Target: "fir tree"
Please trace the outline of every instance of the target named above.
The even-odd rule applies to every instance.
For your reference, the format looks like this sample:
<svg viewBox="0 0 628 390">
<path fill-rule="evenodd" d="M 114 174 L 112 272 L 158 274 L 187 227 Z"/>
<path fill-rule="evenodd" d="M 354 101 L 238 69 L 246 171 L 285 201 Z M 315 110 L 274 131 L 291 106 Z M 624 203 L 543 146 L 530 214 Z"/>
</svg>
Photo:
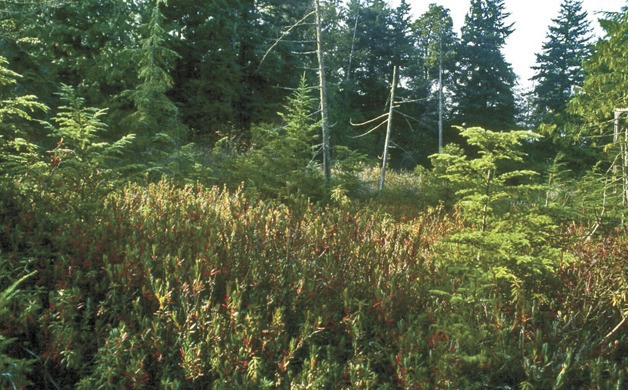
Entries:
<svg viewBox="0 0 628 390">
<path fill-rule="evenodd" d="M 129 116 L 132 126 L 137 131 L 139 152 L 144 154 L 143 161 L 148 163 L 148 171 L 159 177 L 164 174 L 176 177 L 181 174 L 183 155 L 183 143 L 186 137 L 187 129 L 180 119 L 178 106 L 170 99 L 167 93 L 173 88 L 174 82 L 170 72 L 174 67 L 174 62 L 179 56 L 176 52 L 170 49 L 168 43 L 169 35 L 165 25 L 165 19 L 161 7 L 167 5 L 165 0 L 155 0 L 147 4 L 148 19 L 144 25 L 145 35 L 140 42 L 140 47 L 135 51 L 138 61 L 138 83 L 135 89 L 126 92 L 135 107 L 135 112 Z"/>
<path fill-rule="evenodd" d="M 541 53 L 537 54 L 537 65 L 532 68 L 537 71 L 532 80 L 537 82 L 534 88 L 534 105 L 535 117 L 541 120 L 563 115 L 566 109 L 567 103 L 573 95 L 575 88 L 581 86 L 584 78 L 584 72 L 582 66 L 583 60 L 589 56 L 589 45 L 591 29 L 587 17 L 587 12 L 582 10 L 582 0 L 564 0 L 557 18 L 552 20 L 554 24 L 549 27 L 549 31 Z"/>
<path fill-rule="evenodd" d="M 178 57 L 177 53 L 169 49 L 166 44 L 166 32 L 163 27 L 164 17 L 160 9 L 160 4 L 164 0 L 155 0 L 150 10 L 150 15 L 146 26 L 146 36 L 141 42 L 141 46 L 136 52 L 139 62 L 138 78 L 140 82 L 134 90 L 127 92 L 134 104 L 136 109 L 133 118 L 143 130 L 140 135 L 152 135 L 165 124 L 172 125 L 173 118 L 177 117 L 177 108 L 165 93 L 173 87 L 173 80 L 169 73 L 173 66 L 173 61 Z"/>
<path fill-rule="evenodd" d="M 0 46 L 4 56 L 15 66 L 15 70 L 24 76 L 21 82 L 25 90 L 40 97 L 43 102 L 50 106 L 57 105 L 54 92 L 60 83 L 73 85 L 90 105 L 113 106 L 112 98 L 132 84 L 132 58 L 126 50 L 134 43 L 138 10 L 143 2 L 120 0 L 84 0 L 80 1 L 0 1 Z"/>
<path fill-rule="evenodd" d="M 378 0 L 348 2 L 343 12 L 346 28 L 344 33 L 345 43 L 341 45 L 349 54 L 341 72 L 346 73 L 345 80 L 341 86 L 348 112 L 353 123 L 360 123 L 379 116 L 386 110 L 390 86 L 390 78 L 395 65 L 400 67 L 401 86 L 411 85 L 415 77 L 413 54 L 415 50 L 413 44 L 412 26 L 409 3 L 403 0 L 395 9 L 391 7 L 384 1 Z M 416 134 L 406 120 L 401 118 L 394 124 L 396 136 L 394 142 L 400 147 L 390 152 L 397 153 L 402 150 L 418 150 L 420 144 L 414 139 Z M 347 141 L 349 145 L 373 156 L 381 154 L 380 146 L 384 141 L 385 132 L 371 132 L 368 136 L 351 139 Z M 404 156 L 391 157 L 391 161 L 414 160 L 414 153 L 404 152 Z M 412 115 L 423 110 L 405 105 L 403 109 Z M 410 95 L 405 88 L 399 88 L 397 93 L 400 98 L 406 98 Z M 363 129 L 354 129 L 352 135 L 362 133 Z"/>
<path fill-rule="evenodd" d="M 286 197 L 301 192 L 314 196 L 320 196 L 323 182 L 320 174 L 314 163 L 315 154 L 313 145 L 319 137 L 317 130 L 320 124 L 313 119 L 313 110 L 315 100 L 310 94 L 304 75 L 298 87 L 289 98 L 282 112 L 277 113 L 283 120 L 283 127 L 261 126 L 252 128 L 252 139 L 253 145 L 256 149 L 238 159 L 235 175 L 238 180 L 245 182 L 252 188 L 266 196 L 275 196 Z"/>
<path fill-rule="evenodd" d="M 609 136 L 600 142 L 611 142 L 611 132 L 612 128 L 609 124 L 613 118 L 613 112 L 618 108 L 628 107 L 628 59 L 626 55 L 626 47 L 628 43 L 628 6 L 624 6 L 621 12 L 607 14 L 600 22 L 606 36 L 595 44 L 592 56 L 585 61 L 584 70 L 586 74 L 581 88 L 576 93 L 568 108 L 569 113 L 580 116 L 588 125 L 581 135 L 589 136 L 603 131 Z"/>
<path fill-rule="evenodd" d="M 37 97 L 30 95 L 15 96 L 14 92 L 17 88 L 19 80 L 22 76 L 8 68 L 8 61 L 0 55 L 0 176 L 1 180 L 0 191 L 12 179 L 19 180 L 22 173 L 24 165 L 28 165 L 30 161 L 37 159 L 40 149 L 33 141 L 33 136 L 28 125 L 32 122 L 32 115 L 38 111 L 47 111 L 48 107 L 38 101 Z M 4 200 L 0 200 L 0 208 L 6 207 Z"/>
<path fill-rule="evenodd" d="M 452 68 L 457 38 L 453 30 L 453 21 L 448 9 L 435 4 L 430 4 L 429 8 L 413 25 L 413 29 L 423 62 L 423 70 L 425 78 L 438 79 L 439 66 L 442 60 L 443 65 L 447 65 L 448 70 Z"/>
<path fill-rule="evenodd" d="M 506 24 L 505 19 L 510 15 L 504 11 L 504 0 L 472 0 L 470 10 L 466 17 L 462 30 L 461 43 L 459 50 L 459 68 L 457 76 L 457 113 L 458 121 L 469 126 L 479 126 L 490 129 L 507 129 L 513 127 L 516 110 L 513 89 L 516 83 L 516 77 L 510 65 L 505 59 L 501 51 L 505 43 L 506 38 L 514 31 L 512 24 Z"/>
</svg>

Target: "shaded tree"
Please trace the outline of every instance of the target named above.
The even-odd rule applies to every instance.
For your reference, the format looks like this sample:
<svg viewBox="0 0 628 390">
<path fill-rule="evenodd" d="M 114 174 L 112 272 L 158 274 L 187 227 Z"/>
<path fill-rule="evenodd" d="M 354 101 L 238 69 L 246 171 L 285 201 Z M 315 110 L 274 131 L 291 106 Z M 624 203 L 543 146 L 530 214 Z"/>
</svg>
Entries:
<svg viewBox="0 0 628 390">
<path fill-rule="evenodd" d="M 51 1 L 26 1 L 3 1 L 0 6 L 0 12 L 3 22 L 0 44 L 6 51 L 9 60 L 23 76 L 21 83 L 26 90 L 39 96 L 49 105 L 56 105 L 54 92 L 60 83 L 76 86 L 90 104 L 115 106 L 115 101 L 111 99 L 133 83 L 132 60 L 125 50 L 136 43 L 137 17 L 142 6 L 140 2 L 117 0 Z"/>
<path fill-rule="evenodd" d="M 264 54 L 285 28 L 301 18 L 310 4 L 296 1 L 265 0 L 259 1 L 246 0 L 199 2 L 184 0 L 173 0 L 163 9 L 169 31 L 173 38 L 171 48 L 180 55 L 173 74 L 174 87 L 170 95 L 175 102 L 181 103 L 182 120 L 198 138 L 213 140 L 225 135 L 241 138 L 246 143 L 250 126 L 257 122 L 273 122 L 279 119 L 276 114 L 289 91 L 285 88 L 296 86 L 305 59 L 298 55 L 304 45 L 308 45 L 298 33 L 291 36 L 264 58 Z M 313 42 L 311 36 L 305 39 Z"/>
<path fill-rule="evenodd" d="M 139 48 L 133 51 L 138 64 L 137 75 L 137 84 L 135 88 L 125 92 L 135 107 L 135 111 L 130 117 L 134 127 L 140 128 L 139 135 L 149 139 L 161 129 L 165 132 L 176 133 L 181 125 L 177 120 L 178 109 L 166 94 L 174 85 L 170 72 L 174 66 L 174 61 L 179 57 L 177 53 L 167 47 L 167 32 L 164 28 L 164 17 L 160 9 L 163 0 L 154 0 L 147 10 L 147 18 L 144 24 L 145 36 L 141 39 Z"/>
<path fill-rule="evenodd" d="M 316 152 L 315 143 L 320 137 L 319 129 L 320 123 L 312 118 L 316 100 L 311 95 L 304 75 L 298 88 L 287 98 L 287 102 L 279 115 L 282 119 L 281 125 L 260 125 L 252 127 L 252 142 L 253 150 L 239 157 L 234 168 L 234 174 L 237 180 L 246 182 L 249 187 L 265 196 L 274 197 L 278 196 L 286 198 L 301 193 L 305 193 L 309 196 L 321 196 L 323 185 L 322 176 L 314 163 Z"/>
<path fill-rule="evenodd" d="M 565 114 L 567 103 L 573 95 L 576 88 L 580 87 L 584 79 L 583 61 L 587 58 L 590 52 L 589 43 L 591 36 L 590 24 L 587 20 L 587 12 L 582 10 L 582 0 L 563 0 L 558 17 L 553 19 L 541 52 L 536 55 L 537 63 L 533 68 L 536 72 L 532 79 L 535 83 L 534 90 L 534 116 L 538 121 L 549 120 L 557 120 Z"/>
<path fill-rule="evenodd" d="M 506 38 L 514 31 L 512 24 L 506 24 L 506 19 L 509 15 L 504 8 L 504 0 L 472 0 L 470 9 L 466 17 L 462 28 L 461 41 L 458 54 L 459 67 L 456 76 L 456 113 L 457 121 L 468 126 L 479 126 L 489 129 L 508 129 L 514 126 L 514 119 L 516 112 L 513 89 L 516 83 L 516 77 L 511 66 L 505 59 L 501 50 L 505 44 Z"/>
<path fill-rule="evenodd" d="M 414 52 L 409 3 L 401 1 L 398 7 L 392 8 L 380 0 L 371 0 L 366 2 L 356 1 L 350 2 L 344 12 L 345 18 L 344 47 L 349 49 L 349 55 L 343 58 L 347 61 L 340 71 L 347 72 L 341 86 L 341 93 L 347 106 L 346 111 L 354 123 L 360 123 L 379 116 L 386 110 L 390 87 L 390 77 L 394 66 L 399 66 L 400 87 L 396 93 L 400 100 L 412 97 L 412 92 L 403 86 L 409 86 L 409 81 L 414 75 L 411 68 Z M 399 116 L 393 124 L 395 136 L 391 143 L 394 147 L 391 151 L 391 161 L 415 165 L 416 137 L 417 133 L 403 116 Z M 385 137 L 384 132 L 371 132 L 367 136 L 356 138 L 349 138 L 347 144 L 372 156 L 378 156 Z M 359 136 L 363 129 L 346 131 L 353 136 Z M 413 114 L 413 108 L 404 105 L 403 110 Z"/>
</svg>

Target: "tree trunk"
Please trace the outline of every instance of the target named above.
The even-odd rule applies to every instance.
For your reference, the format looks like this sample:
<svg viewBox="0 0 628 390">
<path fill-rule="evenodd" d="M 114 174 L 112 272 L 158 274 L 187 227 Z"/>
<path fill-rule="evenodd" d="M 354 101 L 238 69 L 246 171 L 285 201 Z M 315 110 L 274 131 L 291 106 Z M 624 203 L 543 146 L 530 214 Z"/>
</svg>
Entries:
<svg viewBox="0 0 628 390">
<path fill-rule="evenodd" d="M 624 132 L 624 140 L 620 140 L 620 121 L 621 115 L 628 112 L 628 108 L 616 108 L 614 114 L 614 136 L 613 143 L 615 144 L 619 143 L 620 149 L 621 172 L 622 194 L 622 226 L 625 222 L 625 211 L 628 204 L 628 127 Z"/>
<path fill-rule="evenodd" d="M 393 75 L 391 85 L 390 100 L 390 104 L 387 122 L 387 130 L 384 148 L 383 156 L 382 169 L 379 187 L 380 192 L 384 187 L 386 168 L 390 138 L 392 127 L 392 123 L 394 108 L 395 91 L 397 82 L 397 66 L 394 66 L 393 71 Z"/>
<path fill-rule="evenodd" d="M 438 152 L 442 154 L 443 140 L 443 90 L 442 71 L 443 73 L 442 64 L 442 38 L 440 43 L 439 62 L 439 95 L 438 118 L 439 116 L 438 131 L 439 140 L 438 147 Z"/>
<path fill-rule="evenodd" d="M 323 168 L 325 180 L 329 182 L 331 178 L 331 161 L 329 125 L 327 99 L 326 80 L 325 74 L 324 55 L 322 47 L 321 30 L 322 32 L 321 23 L 320 4 L 319 0 L 315 0 L 316 28 L 317 53 L 319 69 L 319 80 L 320 100 L 322 135 L 323 161 Z"/>
<path fill-rule="evenodd" d="M 623 226 L 626 222 L 626 209 L 628 206 L 628 127 L 624 131 L 624 142 L 621 148 L 622 158 L 623 161 L 621 170 L 623 187 L 621 222 Z"/>
</svg>

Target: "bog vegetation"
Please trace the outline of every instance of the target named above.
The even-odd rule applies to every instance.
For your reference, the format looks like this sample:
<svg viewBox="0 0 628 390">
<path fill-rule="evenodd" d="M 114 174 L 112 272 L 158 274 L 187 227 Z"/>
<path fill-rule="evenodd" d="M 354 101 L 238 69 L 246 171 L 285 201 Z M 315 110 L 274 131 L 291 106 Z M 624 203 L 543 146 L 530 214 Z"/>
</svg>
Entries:
<svg viewBox="0 0 628 390">
<path fill-rule="evenodd" d="M 627 10 L 603 16 L 604 36 L 594 44 L 579 0 L 565 0 L 539 55 L 535 89 L 519 97 L 513 89 L 516 79 L 499 50 L 514 27 L 505 25 L 503 0 L 473 0 L 460 38 L 453 32 L 448 10 L 435 5 L 413 22 L 406 0 L 393 9 L 383 1 L 239 1 L 219 2 L 98 0 L 42 2 L 0 2 L 0 203 L 0 387 L 49 389 L 192 388 L 623 389 L 628 381 L 628 224 L 628 146 L 626 64 Z M 391 129 L 385 186 L 380 191 L 384 123 Z M 330 135 L 330 175 L 325 173 L 321 127 Z M 501 62 L 492 72 L 476 72 Z M 400 78 L 389 77 L 396 66 Z"/>
</svg>

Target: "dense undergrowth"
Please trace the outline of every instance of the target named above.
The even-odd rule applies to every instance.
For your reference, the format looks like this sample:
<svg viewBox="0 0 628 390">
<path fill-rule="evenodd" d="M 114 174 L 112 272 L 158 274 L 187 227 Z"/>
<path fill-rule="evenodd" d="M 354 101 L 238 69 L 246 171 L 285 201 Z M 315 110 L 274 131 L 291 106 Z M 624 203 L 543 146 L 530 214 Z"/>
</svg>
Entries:
<svg viewBox="0 0 628 390">
<path fill-rule="evenodd" d="M 628 252 L 628 236 L 617 229 L 586 239 L 591 227 L 574 223 L 560 227 L 536 224 L 526 232 L 521 217 L 509 219 L 518 232 L 497 223 L 480 235 L 456 208 L 434 207 L 394 216 L 372 203 L 366 205 L 348 201 L 326 206 L 296 200 L 290 206 L 225 189 L 161 182 L 145 186 L 133 185 L 107 195 L 102 202 L 84 202 L 84 209 L 72 209 L 59 199 L 37 204 L 14 200 L 12 216 L 3 218 L 0 291 L 6 291 L 19 277 L 36 271 L 10 294 L 0 295 L 0 333 L 12 342 L 0 341 L 0 382 L 4 387 L 65 388 L 466 388 L 592 388 L 619 389 L 625 387 L 628 338 L 625 331 Z"/>
<path fill-rule="evenodd" d="M 174 151 L 148 139 L 106 137 L 105 110 L 87 107 L 71 87 L 64 87 L 60 95 L 64 103 L 44 125 L 54 141 L 46 143 L 28 135 L 29 112 L 46 109 L 30 97 L 14 98 L 0 114 L 4 132 L 0 142 L 0 388 L 68 389 L 173 388 L 400 388 L 404 389 L 551 388 L 623 389 L 626 385 L 628 346 L 626 327 L 628 293 L 626 211 L 617 170 L 602 163 L 580 178 L 562 172 L 559 159 L 542 174 L 530 169 L 522 146 L 534 144 L 539 136 L 527 131 L 496 132 L 479 128 L 459 129 L 465 147 L 450 144 L 431 158 L 432 168 L 419 167 L 412 173 L 389 172 L 384 191 L 374 192 L 379 170 L 368 169 L 362 155 L 337 146 L 332 180 L 324 180 L 311 146 L 313 130 L 305 82 L 286 106 L 283 126 L 259 125 L 252 150 L 241 150 L 227 137 L 208 151 L 181 145 Z M 143 147 L 152 160 L 138 163 L 130 157 Z M 164 133 L 157 138 L 177 141 L 176 137 Z"/>
</svg>

